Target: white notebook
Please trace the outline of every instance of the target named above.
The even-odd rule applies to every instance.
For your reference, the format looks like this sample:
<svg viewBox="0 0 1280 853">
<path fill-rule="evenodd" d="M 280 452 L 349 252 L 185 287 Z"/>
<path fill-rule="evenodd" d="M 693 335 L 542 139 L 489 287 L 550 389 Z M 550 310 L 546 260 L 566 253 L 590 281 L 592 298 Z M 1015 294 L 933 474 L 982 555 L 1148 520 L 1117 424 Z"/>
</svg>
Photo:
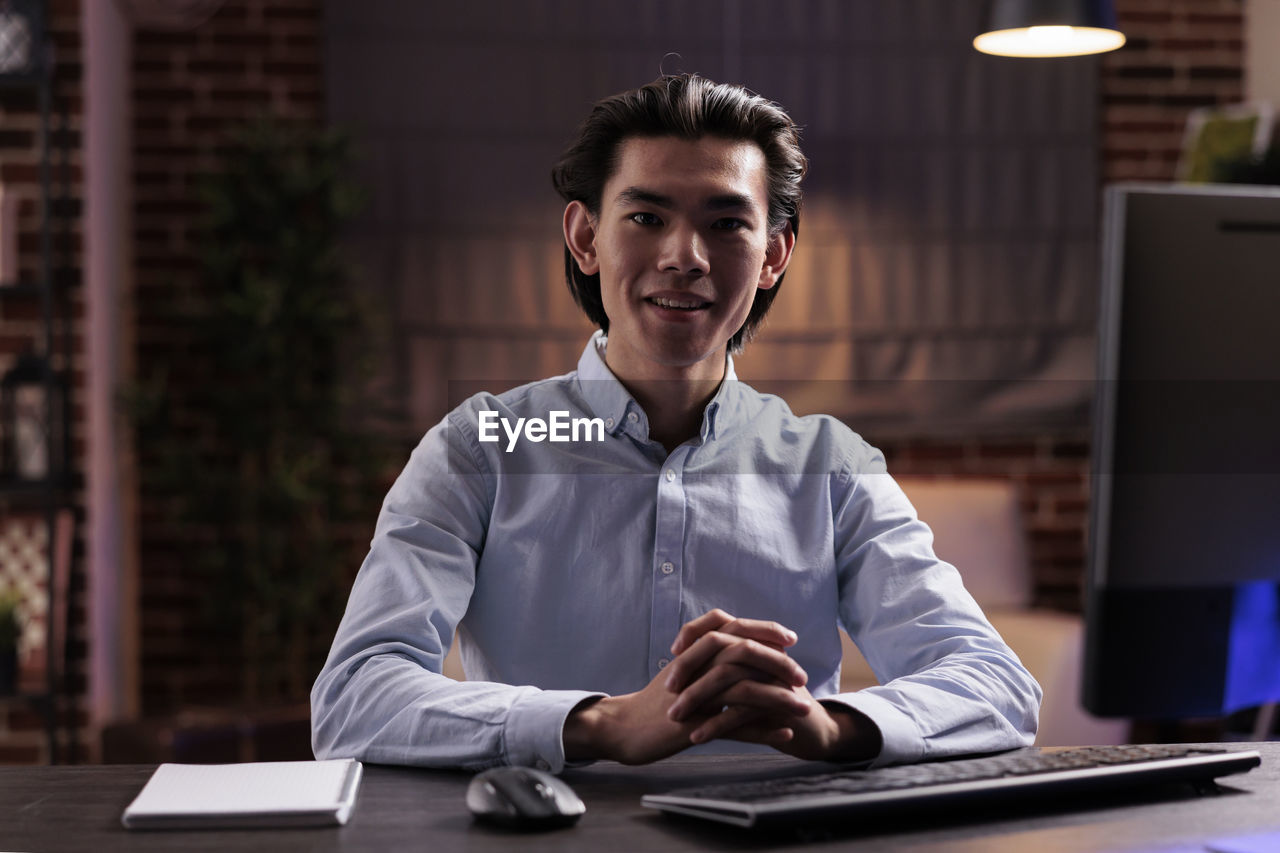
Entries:
<svg viewBox="0 0 1280 853">
<path fill-rule="evenodd" d="M 161 764 L 122 815 L 122 824 L 129 829 L 262 828 L 345 824 L 354 805 L 362 773 L 362 764 L 354 759 L 244 763 L 219 765 Z"/>
</svg>

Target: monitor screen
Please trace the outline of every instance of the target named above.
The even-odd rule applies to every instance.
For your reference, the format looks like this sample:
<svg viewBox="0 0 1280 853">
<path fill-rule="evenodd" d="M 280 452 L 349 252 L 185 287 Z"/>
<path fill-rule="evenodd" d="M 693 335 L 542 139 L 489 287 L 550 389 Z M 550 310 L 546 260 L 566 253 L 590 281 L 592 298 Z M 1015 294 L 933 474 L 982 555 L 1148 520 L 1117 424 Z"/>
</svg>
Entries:
<svg viewBox="0 0 1280 853">
<path fill-rule="evenodd" d="M 1098 715 L 1169 719 L 1221 714 L 1280 699 L 1280 188 L 1209 185 L 1119 185 L 1107 188 L 1104 213 L 1102 297 L 1099 333 L 1099 381 L 1095 400 L 1089 571 L 1086 588 L 1085 706 Z"/>
</svg>

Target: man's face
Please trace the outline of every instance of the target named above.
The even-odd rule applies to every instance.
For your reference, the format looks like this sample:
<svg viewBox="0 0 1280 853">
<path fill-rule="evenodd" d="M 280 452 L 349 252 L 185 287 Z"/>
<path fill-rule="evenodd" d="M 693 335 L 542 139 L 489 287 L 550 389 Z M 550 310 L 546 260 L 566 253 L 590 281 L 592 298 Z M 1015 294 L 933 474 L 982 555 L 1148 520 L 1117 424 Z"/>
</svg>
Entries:
<svg viewBox="0 0 1280 853">
<path fill-rule="evenodd" d="M 566 211 L 565 234 L 583 272 L 600 274 L 602 302 L 610 323 L 607 363 L 623 379 L 718 378 L 722 375 L 727 341 L 745 322 L 758 289 L 772 287 L 785 268 L 792 242 L 790 232 L 768 235 L 767 167 L 763 151 L 753 142 L 704 137 L 693 142 L 672 137 L 630 138 L 620 145 L 616 170 L 604 186 L 599 217 L 592 217 L 580 203 L 572 203 Z"/>
</svg>

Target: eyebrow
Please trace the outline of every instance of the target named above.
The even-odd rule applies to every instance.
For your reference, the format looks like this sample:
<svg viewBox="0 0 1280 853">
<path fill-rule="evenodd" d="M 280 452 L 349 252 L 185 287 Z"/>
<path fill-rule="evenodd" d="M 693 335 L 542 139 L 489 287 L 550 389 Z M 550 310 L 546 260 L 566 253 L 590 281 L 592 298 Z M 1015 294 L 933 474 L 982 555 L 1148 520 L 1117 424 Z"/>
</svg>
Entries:
<svg viewBox="0 0 1280 853">
<path fill-rule="evenodd" d="M 674 200 L 669 196 L 639 187 L 633 186 L 626 188 L 619 192 L 615 199 L 616 203 L 623 205 L 639 203 L 648 204 L 670 210 L 676 206 Z M 755 205 L 749 197 L 738 193 L 727 193 L 710 197 L 705 204 L 707 209 L 715 211 L 735 209 L 750 213 L 755 211 Z"/>
</svg>

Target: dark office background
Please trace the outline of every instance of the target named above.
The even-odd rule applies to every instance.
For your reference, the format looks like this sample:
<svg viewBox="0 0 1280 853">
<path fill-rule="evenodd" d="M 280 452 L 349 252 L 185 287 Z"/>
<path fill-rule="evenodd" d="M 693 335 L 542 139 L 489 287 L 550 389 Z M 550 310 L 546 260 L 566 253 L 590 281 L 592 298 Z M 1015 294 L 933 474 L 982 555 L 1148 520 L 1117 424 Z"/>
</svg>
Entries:
<svg viewBox="0 0 1280 853">
<path fill-rule="evenodd" d="M 833 410 L 887 451 L 892 471 L 942 477 L 1001 477 L 1016 481 L 1023 495 L 1038 604 L 1078 611 L 1084 561 L 1088 482 L 1087 378 L 1091 375 L 1100 187 L 1122 179 L 1171 180 L 1189 109 L 1242 100 L 1243 14 L 1239 0 L 1121 0 L 1116 5 L 1129 45 L 1107 58 L 1036 63 L 978 57 L 969 46 L 982 5 L 978 0 L 615 3 L 583 0 L 457 4 L 380 0 L 228 0 L 191 30 L 138 25 L 132 43 L 134 289 L 127 319 L 138 371 L 160 363 L 180 383 L 189 346 L 170 320 L 198 279 L 193 260 L 202 209 L 194 189 L 229 127 L 263 113 L 349 127 L 370 203 L 349 233 L 356 285 L 385 305 L 389 321 L 373 392 L 394 411 L 386 442 L 400 457 L 445 408 L 450 380 L 515 381 L 571 369 L 588 331 L 561 285 L 557 203 L 546 177 L 551 160 L 593 99 L 679 69 L 742 82 L 785 105 L 804 126 L 812 165 L 800 250 L 766 331 L 738 367 L 741 375 L 785 382 L 801 408 Z M 209 650 L 223 641 L 197 629 L 205 579 L 193 576 L 184 532 L 166 524 L 171 494 L 144 491 L 138 496 L 141 712 L 158 714 L 226 699 L 237 674 Z M 71 190 L 80 197 L 81 0 L 54 0 L 49 20 L 58 55 L 55 90 L 70 110 Z M 36 184 L 36 104 L 22 93 L 0 92 L 0 178 L 8 187 Z M 45 747 L 37 714 L 10 703 L 0 710 L 0 762 L 42 762 Z M 0 351 L 11 359 L 36 321 L 36 309 L 6 301 Z M 73 687 L 83 692 L 87 609 L 82 593 L 72 608 Z M 73 367 L 75 453 L 84 454 L 85 426 L 82 354 Z M 354 548 L 369 538 L 377 502 L 341 527 Z M 33 267 L 36 250 L 30 209 L 24 207 L 23 265 Z M 83 354 L 83 328 L 72 325 L 73 351 Z M 73 316 L 83 316 L 83 297 L 72 287 Z"/>
<path fill-rule="evenodd" d="M 882 436 L 1081 424 L 1088 391 L 1092 374 L 1098 139 L 1097 57 L 1031 64 L 977 54 L 966 35 L 980 29 L 986 0 L 867 2 L 736 2 L 605 4 L 581 2 L 451 6 L 394 2 L 327 4 L 325 87 L 330 121 L 354 129 L 361 146 L 361 182 L 372 189 L 372 205 L 350 237 L 365 280 L 394 311 L 391 359 L 382 374 L 413 433 L 424 431 L 446 411 L 447 381 L 528 379 L 559 373 L 577 361 L 586 328 L 563 286 L 559 200 L 549 188 L 549 167 L 594 100 L 673 70 L 737 81 L 783 104 L 800 125 L 810 163 L 800 244 L 765 332 L 741 360 L 741 376 L 780 382 L 793 406 L 829 412 Z"/>
</svg>

